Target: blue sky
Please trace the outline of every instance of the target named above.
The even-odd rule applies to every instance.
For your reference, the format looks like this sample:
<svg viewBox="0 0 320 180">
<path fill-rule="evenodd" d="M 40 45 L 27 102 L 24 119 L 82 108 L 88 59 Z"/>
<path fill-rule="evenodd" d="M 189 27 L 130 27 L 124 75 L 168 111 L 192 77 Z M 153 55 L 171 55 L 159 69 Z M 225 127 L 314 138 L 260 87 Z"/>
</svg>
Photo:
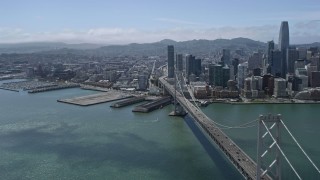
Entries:
<svg viewBox="0 0 320 180">
<path fill-rule="evenodd" d="M 245 37 L 265 42 L 273 39 L 277 41 L 281 21 L 289 21 L 291 43 L 304 43 L 320 41 L 320 4 L 318 0 L 284 0 L 280 1 L 272 0 L 265 1 L 251 0 L 226 0 L 222 1 L 208 0 L 191 1 L 185 0 L 163 0 L 159 1 L 153 0 L 0 0 L 0 43 L 28 42 L 37 41 L 60 41 L 70 43 L 79 43 L 84 42 L 110 44 L 123 44 L 135 42 L 153 42 L 168 38 L 179 41 L 195 39 L 208 39 Z"/>
</svg>

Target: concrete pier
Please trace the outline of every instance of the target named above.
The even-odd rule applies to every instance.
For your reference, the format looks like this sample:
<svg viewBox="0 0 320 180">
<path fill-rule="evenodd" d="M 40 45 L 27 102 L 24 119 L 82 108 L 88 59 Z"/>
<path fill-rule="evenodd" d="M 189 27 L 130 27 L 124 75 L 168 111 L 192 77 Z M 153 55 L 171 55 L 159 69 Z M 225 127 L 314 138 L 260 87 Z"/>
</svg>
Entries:
<svg viewBox="0 0 320 180">
<path fill-rule="evenodd" d="M 165 106 L 169 104 L 171 104 L 171 97 L 162 97 L 164 98 L 160 98 L 160 99 L 149 102 L 146 103 L 135 107 L 132 111 L 135 112 L 144 112 L 144 113 L 152 111 L 156 109 L 158 109 Z"/>
<path fill-rule="evenodd" d="M 137 97 L 133 97 L 119 102 L 114 103 L 109 107 L 118 108 L 130 105 L 141 102 L 145 101 L 145 96 L 141 96 Z"/>
<path fill-rule="evenodd" d="M 98 91 L 103 92 L 107 92 L 110 91 L 106 88 L 99 87 L 87 85 L 81 85 L 81 89 L 88 90 Z"/>
<path fill-rule="evenodd" d="M 108 91 L 110 92 L 94 94 L 90 95 L 72 98 L 66 99 L 61 99 L 56 101 L 60 102 L 77 105 L 82 106 L 86 106 L 103 103 L 124 99 L 132 97 L 131 95 L 130 95 L 115 91 Z"/>
</svg>

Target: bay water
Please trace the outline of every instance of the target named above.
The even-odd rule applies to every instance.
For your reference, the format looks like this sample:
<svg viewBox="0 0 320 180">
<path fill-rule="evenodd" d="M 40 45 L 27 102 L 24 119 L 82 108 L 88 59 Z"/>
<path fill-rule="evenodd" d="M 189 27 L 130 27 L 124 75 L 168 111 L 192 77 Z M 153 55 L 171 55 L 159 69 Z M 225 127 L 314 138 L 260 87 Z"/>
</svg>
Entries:
<svg viewBox="0 0 320 180">
<path fill-rule="evenodd" d="M 241 179 L 242 177 L 217 148 L 208 141 L 188 116 L 184 118 L 167 116 L 174 109 L 171 105 L 149 113 L 132 113 L 133 105 L 117 109 L 111 108 L 111 102 L 85 107 L 56 102 L 60 99 L 92 94 L 97 92 L 75 88 L 32 94 L 0 90 L 0 179 L 157 179 Z M 320 105 L 313 104 L 291 105 L 243 105 L 213 104 L 203 109 L 206 114 L 217 122 L 227 125 L 233 126 L 257 119 L 259 114 L 276 113 L 281 113 L 284 121 L 316 164 L 320 165 L 320 146 L 318 138 L 320 137 Z M 289 159 L 303 178 L 312 179 L 319 179 L 320 177 L 286 133 L 283 131 L 282 136 L 283 148 Z M 224 130 L 245 152 L 255 159 L 256 151 L 257 127 L 242 129 L 228 129 Z M 290 169 L 287 163 L 282 158 L 282 175 L 284 179 L 295 179 L 294 173 Z"/>
</svg>

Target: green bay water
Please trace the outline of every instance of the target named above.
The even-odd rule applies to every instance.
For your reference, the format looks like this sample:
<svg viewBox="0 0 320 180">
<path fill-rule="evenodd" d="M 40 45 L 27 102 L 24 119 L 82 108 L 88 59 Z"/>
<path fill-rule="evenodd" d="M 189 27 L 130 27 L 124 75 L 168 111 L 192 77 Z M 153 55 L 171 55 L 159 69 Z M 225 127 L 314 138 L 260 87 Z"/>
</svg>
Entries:
<svg viewBox="0 0 320 180">
<path fill-rule="evenodd" d="M 222 104 L 218 103 L 202 109 L 209 117 L 216 121 L 225 125 L 234 126 L 240 125 L 258 119 L 259 115 L 280 114 L 284 122 L 293 135 L 309 156 L 318 167 L 320 166 L 320 104 L 244 104 L 240 105 Z M 303 154 L 282 126 L 281 133 L 281 147 L 291 163 L 303 179 L 320 179 L 320 175 Z M 257 134 L 258 130 L 256 125 L 255 127 L 242 129 L 225 129 L 224 132 L 242 148 L 252 159 L 256 160 L 257 140 Z M 282 179 L 298 179 L 283 157 L 281 158 L 282 164 Z M 265 146 L 269 146 L 272 142 L 271 139 L 268 135 Z"/>
<path fill-rule="evenodd" d="M 119 109 L 113 109 L 109 107 L 112 103 L 106 103 L 85 107 L 59 103 L 55 100 L 96 93 L 98 92 L 83 90 L 75 88 L 34 94 L 28 94 L 24 92 L 15 92 L 0 90 L 0 179 L 241 179 L 242 177 L 217 149 L 208 143 L 189 118 L 168 117 L 168 113 L 173 109 L 172 105 L 149 113 L 131 113 L 133 106 L 124 107 Z M 320 135 L 319 128 L 319 105 L 239 105 L 213 104 L 203 109 L 207 115 L 219 122 L 232 126 L 256 119 L 259 114 L 274 113 L 281 113 L 287 125 L 316 164 L 320 164 L 319 152 L 320 148 L 317 139 Z M 286 134 L 283 133 L 284 148 L 287 155 L 304 179 L 319 179 L 319 177 Z M 229 136 L 255 160 L 256 151 L 256 136 L 257 132 L 256 128 L 236 130 L 224 130 Z M 288 179 L 295 179 L 287 164 L 283 163 L 283 178 Z"/>
<path fill-rule="evenodd" d="M 114 179 L 220 179 L 238 179 L 242 177 L 217 151 L 215 156 L 208 156 L 208 149 L 204 148 L 192 131 L 182 118 L 167 116 L 173 107 L 168 106 L 150 113 L 131 113 L 133 106 L 116 109 L 110 108 L 111 103 L 106 103 L 85 107 L 61 103 L 55 101 L 58 99 L 90 94 L 98 92 L 83 90 L 75 88 L 34 94 L 28 94 L 24 92 L 15 92 L 0 90 L 0 179 Z"/>
</svg>

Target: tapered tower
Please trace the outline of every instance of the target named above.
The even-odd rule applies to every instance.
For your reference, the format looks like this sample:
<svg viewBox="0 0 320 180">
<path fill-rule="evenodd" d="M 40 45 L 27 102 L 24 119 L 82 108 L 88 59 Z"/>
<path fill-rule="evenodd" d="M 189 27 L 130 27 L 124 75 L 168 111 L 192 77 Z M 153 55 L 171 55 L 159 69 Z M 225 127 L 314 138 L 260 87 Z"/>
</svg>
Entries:
<svg viewBox="0 0 320 180">
<path fill-rule="evenodd" d="M 287 66 L 286 59 L 287 52 L 286 52 L 289 47 L 289 28 L 288 23 L 287 21 L 283 21 L 281 24 L 279 35 L 279 40 L 278 49 L 282 52 L 281 67 L 281 77 L 285 78 L 287 71 Z"/>
<path fill-rule="evenodd" d="M 279 42 L 278 46 L 279 50 L 286 50 L 289 46 L 289 28 L 288 23 L 287 21 L 283 21 L 281 24 L 279 36 Z"/>
</svg>

